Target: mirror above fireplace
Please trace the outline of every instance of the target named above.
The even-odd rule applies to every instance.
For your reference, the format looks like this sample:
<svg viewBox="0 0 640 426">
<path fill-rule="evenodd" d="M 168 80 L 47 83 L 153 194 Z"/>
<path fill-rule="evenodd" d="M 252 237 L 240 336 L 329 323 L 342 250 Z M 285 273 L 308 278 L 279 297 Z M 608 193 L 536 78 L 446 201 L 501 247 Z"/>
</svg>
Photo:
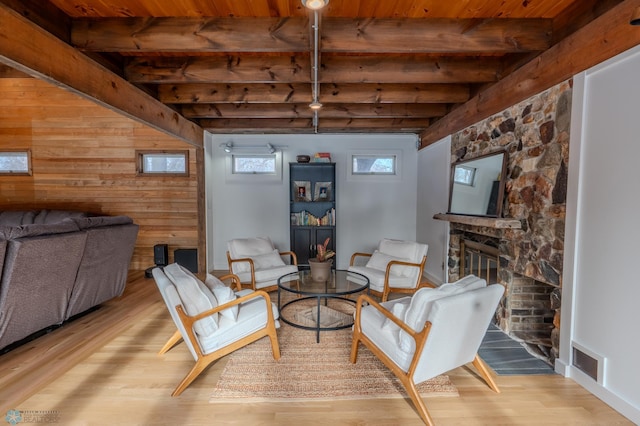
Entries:
<svg viewBox="0 0 640 426">
<path fill-rule="evenodd" d="M 457 162 L 452 165 L 451 176 L 451 183 L 449 205 L 449 214 L 492 217 L 501 217 L 507 164 L 507 154 L 504 150 L 470 159 Z"/>
</svg>

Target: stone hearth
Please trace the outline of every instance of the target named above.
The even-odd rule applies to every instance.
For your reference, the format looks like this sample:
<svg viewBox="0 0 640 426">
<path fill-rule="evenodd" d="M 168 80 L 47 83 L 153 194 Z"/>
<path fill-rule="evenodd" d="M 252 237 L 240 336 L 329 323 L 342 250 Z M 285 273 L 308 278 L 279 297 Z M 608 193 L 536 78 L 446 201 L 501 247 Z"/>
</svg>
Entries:
<svg viewBox="0 0 640 426">
<path fill-rule="evenodd" d="M 452 163 L 473 158 L 503 149 L 509 152 L 503 211 L 503 217 L 491 222 L 451 221 L 448 274 L 449 282 L 457 279 L 465 272 L 460 270 L 460 242 L 466 240 L 496 248 L 498 257 L 497 281 L 506 286 L 506 295 L 497 313 L 496 323 L 511 336 L 524 340 L 535 351 L 552 364 L 558 354 L 558 340 L 561 282 L 563 258 L 569 133 L 571 97 L 571 82 L 567 81 L 460 132 L 452 136 Z M 510 226 L 497 226 L 498 221 L 509 222 Z M 521 226 L 511 226 L 515 222 Z"/>
</svg>

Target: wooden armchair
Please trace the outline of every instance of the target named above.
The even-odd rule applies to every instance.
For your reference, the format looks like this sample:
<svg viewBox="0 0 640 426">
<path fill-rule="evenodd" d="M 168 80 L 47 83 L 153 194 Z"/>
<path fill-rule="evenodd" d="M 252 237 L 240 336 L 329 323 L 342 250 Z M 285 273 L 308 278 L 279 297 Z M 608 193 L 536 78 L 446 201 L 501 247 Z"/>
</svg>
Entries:
<svg viewBox="0 0 640 426">
<path fill-rule="evenodd" d="M 422 277 L 428 249 L 428 245 L 415 242 L 389 239 L 382 239 L 374 253 L 365 253 L 357 252 L 352 255 L 350 261 L 349 271 L 356 272 L 366 276 L 370 282 L 370 292 L 379 297 L 384 303 L 391 292 L 413 294 L 419 287 L 432 285 L 422 281 Z M 365 257 L 369 259 L 366 264 L 358 263 L 358 257 Z"/>
<path fill-rule="evenodd" d="M 207 277 L 207 286 L 185 269 L 174 263 L 163 268 L 154 268 L 152 273 L 159 290 L 175 324 L 178 329 L 162 348 L 158 354 L 163 354 L 183 340 L 194 358 L 195 365 L 173 392 L 171 396 L 179 396 L 212 362 L 267 335 L 271 341 L 273 356 L 278 361 L 280 354 L 276 331 L 279 327 L 277 307 L 271 302 L 268 294 L 263 291 L 240 290 L 240 280 L 232 275 L 221 278 L 230 278 L 235 282 L 237 293 L 212 276 Z"/>
<path fill-rule="evenodd" d="M 487 367 L 477 353 L 479 347 L 504 291 L 504 286 L 497 284 L 487 286 L 485 281 L 470 275 L 455 283 L 443 285 L 436 289 L 423 287 L 410 297 L 379 303 L 367 295 L 360 296 L 357 302 L 350 362 L 356 363 L 359 343 L 363 343 L 399 378 L 423 421 L 430 426 L 434 424 L 422 399 L 416 389 L 416 385 L 467 363 L 473 363 L 480 375 L 495 392 L 500 392 Z"/>
<path fill-rule="evenodd" d="M 252 238 L 235 239 L 228 241 L 227 257 L 229 268 L 229 272 L 238 276 L 243 287 L 269 292 L 277 289 L 277 281 L 279 277 L 298 271 L 296 254 L 291 251 L 279 252 L 268 237 L 256 237 Z M 284 263 L 283 256 L 290 258 L 290 264 Z"/>
</svg>

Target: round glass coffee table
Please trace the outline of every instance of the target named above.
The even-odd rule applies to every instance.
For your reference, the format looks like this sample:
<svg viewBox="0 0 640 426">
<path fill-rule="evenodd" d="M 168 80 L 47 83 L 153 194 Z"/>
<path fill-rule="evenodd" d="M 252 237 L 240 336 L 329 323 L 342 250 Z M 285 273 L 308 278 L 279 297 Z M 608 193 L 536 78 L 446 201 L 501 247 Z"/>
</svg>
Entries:
<svg viewBox="0 0 640 426">
<path fill-rule="evenodd" d="M 303 329 L 316 331 L 316 340 L 319 344 L 320 331 L 338 330 L 353 326 L 353 313 L 356 300 L 348 297 L 369 289 L 369 281 L 367 277 L 357 273 L 344 270 L 333 270 L 327 281 L 314 281 L 309 270 L 301 270 L 294 273 L 286 274 L 278 279 L 278 307 L 280 314 L 280 319 L 291 326 Z"/>
</svg>

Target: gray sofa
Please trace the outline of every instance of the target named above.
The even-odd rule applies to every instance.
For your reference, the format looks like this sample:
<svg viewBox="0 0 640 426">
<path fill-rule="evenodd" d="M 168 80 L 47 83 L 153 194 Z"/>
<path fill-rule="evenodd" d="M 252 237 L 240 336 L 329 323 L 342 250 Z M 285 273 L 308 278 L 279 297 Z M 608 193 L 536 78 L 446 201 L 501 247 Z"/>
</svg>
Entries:
<svg viewBox="0 0 640 426">
<path fill-rule="evenodd" d="M 119 295 L 124 291 L 129 267 L 139 227 L 128 216 L 98 216 L 83 212 L 55 210 L 35 211 L 0 211 L 0 350 L 37 332 L 62 323 L 72 317 Z"/>
</svg>

